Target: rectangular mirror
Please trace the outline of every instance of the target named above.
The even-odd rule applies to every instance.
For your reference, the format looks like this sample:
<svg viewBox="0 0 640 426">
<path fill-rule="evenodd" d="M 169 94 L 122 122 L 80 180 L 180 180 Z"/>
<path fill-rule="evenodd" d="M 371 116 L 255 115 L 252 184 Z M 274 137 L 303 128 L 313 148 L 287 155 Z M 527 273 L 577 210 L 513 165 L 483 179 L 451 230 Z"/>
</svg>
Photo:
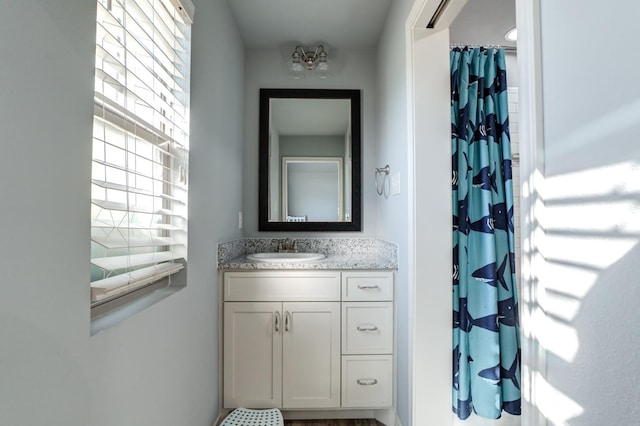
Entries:
<svg viewBox="0 0 640 426">
<path fill-rule="evenodd" d="M 259 231 L 361 231 L 360 165 L 361 145 L 360 90 L 285 89 L 260 89 L 259 167 Z"/>
</svg>

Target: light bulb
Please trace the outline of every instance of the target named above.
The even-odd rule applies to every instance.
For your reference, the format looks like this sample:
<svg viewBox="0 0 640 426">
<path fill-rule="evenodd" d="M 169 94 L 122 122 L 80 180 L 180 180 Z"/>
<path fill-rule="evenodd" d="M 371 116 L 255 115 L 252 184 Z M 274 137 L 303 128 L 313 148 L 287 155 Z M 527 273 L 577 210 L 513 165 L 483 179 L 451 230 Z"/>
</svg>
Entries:
<svg viewBox="0 0 640 426">
<path fill-rule="evenodd" d="M 315 69 L 315 76 L 321 79 L 325 79 L 328 78 L 330 68 L 328 63 L 324 57 L 324 61 L 321 57 Z"/>
<path fill-rule="evenodd" d="M 299 79 L 304 77 L 305 68 L 301 61 L 301 57 L 300 52 L 294 51 L 292 55 L 291 63 L 289 67 L 289 72 L 292 78 Z"/>
<path fill-rule="evenodd" d="M 327 53 L 322 46 L 318 46 L 318 61 L 314 73 L 317 78 L 324 79 L 328 78 L 329 74 L 329 70 L 330 68 L 328 62 L 328 57 Z"/>
</svg>

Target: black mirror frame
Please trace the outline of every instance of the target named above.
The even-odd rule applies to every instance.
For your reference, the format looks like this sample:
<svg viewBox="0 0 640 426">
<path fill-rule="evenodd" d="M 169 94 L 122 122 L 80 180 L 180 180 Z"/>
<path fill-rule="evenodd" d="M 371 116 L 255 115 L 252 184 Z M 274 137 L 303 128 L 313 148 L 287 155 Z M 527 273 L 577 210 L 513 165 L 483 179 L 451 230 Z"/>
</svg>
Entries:
<svg viewBox="0 0 640 426">
<path fill-rule="evenodd" d="M 356 232 L 361 231 L 361 108 L 361 90 L 325 89 L 260 89 L 259 122 L 259 231 L 279 231 Z M 272 222 L 268 221 L 269 195 L 269 116 L 270 101 L 273 98 L 333 99 L 349 99 L 351 103 L 351 121 L 352 127 L 351 140 L 352 170 L 351 183 L 352 187 L 351 194 L 352 217 L 350 222 Z"/>
</svg>

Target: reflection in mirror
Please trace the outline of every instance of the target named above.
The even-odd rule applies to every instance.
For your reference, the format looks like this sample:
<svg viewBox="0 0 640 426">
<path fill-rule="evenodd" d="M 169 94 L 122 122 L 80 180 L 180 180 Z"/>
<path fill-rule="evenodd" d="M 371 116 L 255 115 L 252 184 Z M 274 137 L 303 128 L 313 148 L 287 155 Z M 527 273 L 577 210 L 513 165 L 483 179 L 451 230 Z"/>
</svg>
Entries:
<svg viewBox="0 0 640 426">
<path fill-rule="evenodd" d="M 289 222 L 341 222 L 350 219 L 350 213 L 344 211 L 343 161 L 342 157 L 286 157 L 282 156 L 282 204 L 283 208 L 282 221 Z"/>
<path fill-rule="evenodd" d="M 360 231 L 360 203 L 360 92 L 356 90 L 272 89 L 261 89 L 260 104 L 260 162 L 259 203 L 259 230 L 292 231 Z"/>
</svg>

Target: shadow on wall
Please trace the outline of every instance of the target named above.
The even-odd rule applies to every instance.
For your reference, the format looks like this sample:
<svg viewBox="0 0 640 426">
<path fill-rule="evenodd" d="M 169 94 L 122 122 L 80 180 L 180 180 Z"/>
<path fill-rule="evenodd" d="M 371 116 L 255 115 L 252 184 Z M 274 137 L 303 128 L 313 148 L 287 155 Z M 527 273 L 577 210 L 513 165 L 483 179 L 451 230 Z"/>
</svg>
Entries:
<svg viewBox="0 0 640 426">
<path fill-rule="evenodd" d="M 640 272 L 640 163 L 625 161 L 592 168 L 579 168 L 546 178 L 543 194 L 544 214 L 537 228 L 545 232 L 540 254 L 544 259 L 544 268 L 530 271 L 543 271 L 543 275 L 529 277 L 538 284 L 537 292 L 525 298 L 523 313 L 530 328 L 523 331 L 545 348 L 548 373 L 545 378 L 540 372 L 530 371 L 530 387 L 522 394 L 552 425 L 579 424 L 581 417 L 590 424 L 630 424 L 636 422 L 640 412 L 637 402 L 640 397 L 640 388 L 637 384 L 640 374 L 636 361 L 640 345 L 640 338 L 635 328 L 640 319 L 640 311 L 637 305 L 640 298 L 639 276 Z M 561 372 L 562 389 L 554 387 L 554 372 Z M 525 251 L 530 248 L 525 239 Z"/>
</svg>

